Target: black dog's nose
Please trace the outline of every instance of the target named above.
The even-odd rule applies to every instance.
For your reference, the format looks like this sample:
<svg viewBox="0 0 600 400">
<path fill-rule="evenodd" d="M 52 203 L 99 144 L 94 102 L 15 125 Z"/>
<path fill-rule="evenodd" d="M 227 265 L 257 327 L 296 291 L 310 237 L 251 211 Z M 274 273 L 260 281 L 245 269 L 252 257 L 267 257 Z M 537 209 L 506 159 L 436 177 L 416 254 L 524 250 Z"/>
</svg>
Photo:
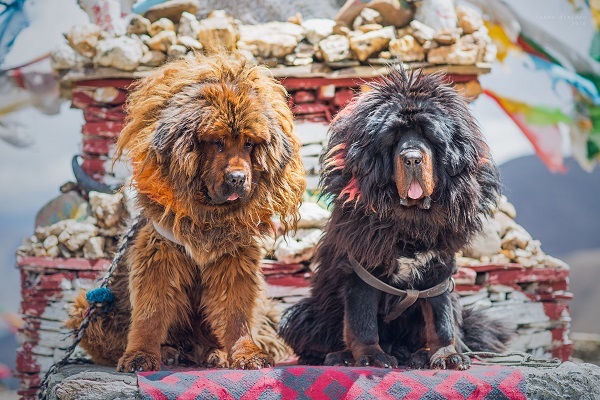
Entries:
<svg viewBox="0 0 600 400">
<path fill-rule="evenodd" d="M 228 173 L 226 177 L 226 182 L 231 185 L 234 186 L 241 186 L 245 183 L 246 179 L 246 175 L 244 172 L 238 171 L 233 171 L 235 172 Z"/>
<path fill-rule="evenodd" d="M 418 165 L 422 163 L 423 158 L 421 152 L 413 150 L 410 150 L 402 154 L 403 159 L 406 166 L 413 167 Z"/>
</svg>

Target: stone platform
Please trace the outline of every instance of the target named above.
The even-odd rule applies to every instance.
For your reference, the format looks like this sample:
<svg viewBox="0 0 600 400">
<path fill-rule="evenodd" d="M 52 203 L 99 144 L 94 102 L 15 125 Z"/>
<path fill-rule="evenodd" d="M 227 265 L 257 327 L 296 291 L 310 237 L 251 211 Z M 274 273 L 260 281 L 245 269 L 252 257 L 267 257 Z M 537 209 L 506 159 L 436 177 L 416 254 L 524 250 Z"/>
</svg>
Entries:
<svg viewBox="0 0 600 400">
<path fill-rule="evenodd" d="M 48 400 L 55 400 L 79 399 L 84 400 L 142 399 L 138 386 L 138 377 L 134 374 L 116 373 L 113 368 L 90 365 L 69 365 L 60 369 L 51 379 Z M 526 395 L 528 399 L 560 400 L 567 399 L 587 399 L 591 400 L 600 398 L 600 367 L 587 363 L 578 364 L 570 362 L 565 362 L 558 367 L 550 369 L 539 369 L 528 367 L 518 367 L 525 378 L 526 388 Z"/>
</svg>

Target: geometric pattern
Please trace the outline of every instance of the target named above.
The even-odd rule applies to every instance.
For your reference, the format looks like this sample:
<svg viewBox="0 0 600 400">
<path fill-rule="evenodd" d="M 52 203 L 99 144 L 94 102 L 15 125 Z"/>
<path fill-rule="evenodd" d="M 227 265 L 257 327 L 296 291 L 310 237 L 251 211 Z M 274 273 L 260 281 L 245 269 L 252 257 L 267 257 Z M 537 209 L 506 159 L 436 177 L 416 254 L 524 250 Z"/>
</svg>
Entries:
<svg viewBox="0 0 600 400">
<path fill-rule="evenodd" d="M 155 372 L 143 372 L 138 374 L 138 382 L 142 398 L 152 400 L 230 399 L 235 400 L 257 399 L 266 400 L 309 399 L 350 399 L 354 400 L 373 399 L 439 400 L 510 399 L 526 399 L 525 381 L 520 370 L 510 367 L 473 365 L 468 371 L 387 369 L 366 367 L 280 366 L 258 370 L 194 369 L 184 370 L 166 370 Z"/>
</svg>

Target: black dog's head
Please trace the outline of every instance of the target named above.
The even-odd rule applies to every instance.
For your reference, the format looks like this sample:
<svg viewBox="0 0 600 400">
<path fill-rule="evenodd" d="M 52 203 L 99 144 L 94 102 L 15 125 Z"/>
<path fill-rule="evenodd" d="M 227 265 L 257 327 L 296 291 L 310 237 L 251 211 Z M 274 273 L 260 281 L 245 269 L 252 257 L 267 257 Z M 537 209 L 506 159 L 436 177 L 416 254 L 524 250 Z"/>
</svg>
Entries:
<svg viewBox="0 0 600 400">
<path fill-rule="evenodd" d="M 446 83 L 440 74 L 424 75 L 419 72 L 407 74 L 404 70 L 394 70 L 379 83 L 370 85 L 372 90 L 357 97 L 334 120 L 330 128 L 330 141 L 321 159 L 323 166 L 321 182 L 325 192 L 334 195 L 337 207 L 361 209 L 378 217 L 404 221 L 408 229 L 432 236 L 448 225 L 458 226 L 466 238 L 480 227 L 479 213 L 489 213 L 494 206 L 499 192 L 498 172 L 480 131 L 462 96 Z"/>
</svg>

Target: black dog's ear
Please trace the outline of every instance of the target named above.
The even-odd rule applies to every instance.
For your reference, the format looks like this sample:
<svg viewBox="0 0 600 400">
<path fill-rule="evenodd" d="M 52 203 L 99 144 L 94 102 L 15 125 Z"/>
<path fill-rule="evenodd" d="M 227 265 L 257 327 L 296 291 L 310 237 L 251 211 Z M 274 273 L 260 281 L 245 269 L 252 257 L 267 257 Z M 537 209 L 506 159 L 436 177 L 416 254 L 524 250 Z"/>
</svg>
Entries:
<svg viewBox="0 0 600 400">
<path fill-rule="evenodd" d="M 468 157 L 464 154 L 460 154 L 455 146 L 451 146 L 448 150 L 447 155 L 447 159 L 445 167 L 448 174 L 453 177 L 461 173 L 465 168 L 468 162 Z"/>
</svg>

